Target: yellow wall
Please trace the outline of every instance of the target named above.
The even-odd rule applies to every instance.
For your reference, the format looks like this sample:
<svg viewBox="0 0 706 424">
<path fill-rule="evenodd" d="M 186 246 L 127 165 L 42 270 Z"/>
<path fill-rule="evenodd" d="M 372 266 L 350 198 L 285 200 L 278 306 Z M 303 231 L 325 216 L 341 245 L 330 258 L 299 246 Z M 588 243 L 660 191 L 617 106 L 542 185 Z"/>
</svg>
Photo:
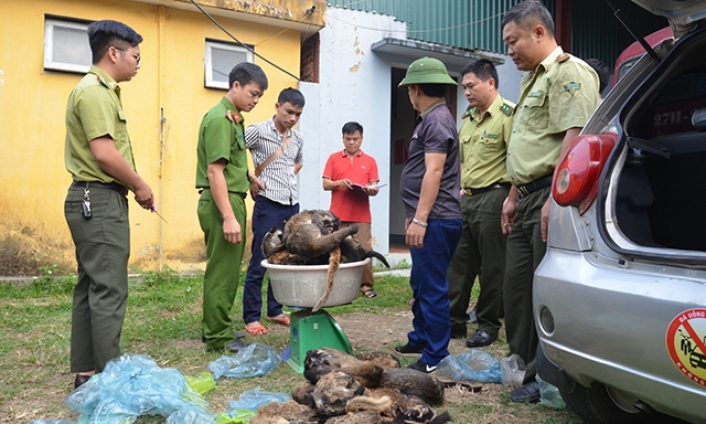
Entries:
<svg viewBox="0 0 706 424">
<path fill-rule="evenodd" d="M 80 79 L 80 75 L 45 72 L 43 66 L 44 14 L 89 20 L 113 19 L 126 23 L 143 36 L 141 70 L 132 81 L 120 84 L 138 170 L 159 198 L 160 211 L 169 224 L 164 223 L 155 215 L 141 209 L 130 194 L 131 264 L 142 269 L 155 269 L 162 263 L 177 269 L 203 265 L 203 241 L 195 211 L 198 195 L 194 187 L 197 133 L 201 118 L 226 92 L 204 88 L 204 39 L 230 41 L 229 37 L 201 14 L 154 5 L 124 1 L 62 0 L 24 0 L 21 7 L 7 8 L 0 18 L 0 90 L 0 217 L 0 275 L 14 273 L 37 264 L 64 263 L 74 268 L 73 245 L 63 214 L 63 201 L 71 179 L 64 167 L 65 105 L 69 94 Z M 218 21 L 243 42 L 254 45 L 257 52 L 295 75 L 299 71 L 300 34 L 296 31 L 219 17 Z M 298 85 L 296 80 L 256 58 L 268 76 L 269 88 L 256 108 L 246 116 L 246 124 L 269 119 L 280 89 Z M 160 108 L 164 114 L 163 146 L 160 142 Z M 161 245 L 163 262 L 158 258 Z"/>
</svg>

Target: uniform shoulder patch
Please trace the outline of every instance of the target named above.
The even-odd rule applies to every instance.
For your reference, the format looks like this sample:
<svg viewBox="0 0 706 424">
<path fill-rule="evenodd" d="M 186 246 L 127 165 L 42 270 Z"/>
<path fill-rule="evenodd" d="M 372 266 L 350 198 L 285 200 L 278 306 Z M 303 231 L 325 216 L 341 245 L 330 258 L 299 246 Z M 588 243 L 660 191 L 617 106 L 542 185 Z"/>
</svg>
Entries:
<svg viewBox="0 0 706 424">
<path fill-rule="evenodd" d="M 99 83 L 107 88 L 110 88 L 109 84 L 99 75 L 96 75 L 97 80 Z"/>
<path fill-rule="evenodd" d="M 573 81 L 563 85 L 564 90 L 564 94 L 571 99 L 575 98 L 577 96 L 581 89 L 581 83 L 578 83 Z"/>
<path fill-rule="evenodd" d="M 514 112 L 514 107 L 506 103 L 503 103 L 500 107 L 500 111 L 506 115 L 508 116 L 512 116 Z"/>
<path fill-rule="evenodd" d="M 565 53 L 561 53 L 556 59 L 556 62 L 559 63 L 563 63 L 567 61 L 571 57 L 567 54 Z"/>
</svg>

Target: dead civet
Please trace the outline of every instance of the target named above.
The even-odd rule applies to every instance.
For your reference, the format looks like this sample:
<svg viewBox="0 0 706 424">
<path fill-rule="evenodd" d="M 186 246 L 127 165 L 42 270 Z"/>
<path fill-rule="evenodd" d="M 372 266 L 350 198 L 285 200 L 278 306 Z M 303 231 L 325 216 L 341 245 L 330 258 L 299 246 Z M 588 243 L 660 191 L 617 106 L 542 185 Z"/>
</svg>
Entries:
<svg viewBox="0 0 706 424">
<path fill-rule="evenodd" d="M 293 423 L 350 424 L 413 424 L 441 424 L 451 421 L 447 413 L 437 415 L 431 405 L 443 404 L 443 386 L 435 377 L 406 368 L 399 368 L 399 362 L 389 354 L 380 354 L 374 357 L 357 359 L 336 349 L 323 348 L 307 352 L 304 375 L 308 381 L 296 386 L 292 391 L 293 400 L 283 404 L 272 403 L 259 409 L 250 424 Z"/>
<path fill-rule="evenodd" d="M 262 249 L 269 263 L 287 265 L 317 265 L 329 263 L 329 255 L 339 246 L 341 250 L 341 263 L 357 262 L 369 258 L 375 257 L 389 269 L 389 265 L 383 255 L 378 252 L 372 251 L 366 252 L 362 245 L 351 236 L 357 232 L 358 228 L 355 224 L 343 229 L 339 229 L 341 221 L 332 212 L 325 210 L 305 210 L 291 217 L 286 223 L 283 231 L 276 227 L 272 228 L 263 240 Z"/>
<path fill-rule="evenodd" d="M 340 219 L 331 212 L 323 210 L 305 210 L 291 217 L 284 226 L 284 231 L 280 231 L 277 227 L 273 227 L 263 239 L 262 249 L 269 263 L 284 265 L 316 265 L 329 264 L 327 276 L 327 286 L 324 294 L 314 307 L 313 311 L 317 310 L 325 303 L 329 296 L 333 285 L 333 277 L 341 263 L 358 262 L 370 257 L 376 257 L 389 269 L 389 265 L 382 254 L 374 251 L 366 252 L 362 245 L 351 236 L 359 230 L 355 224 L 340 230 Z"/>
</svg>

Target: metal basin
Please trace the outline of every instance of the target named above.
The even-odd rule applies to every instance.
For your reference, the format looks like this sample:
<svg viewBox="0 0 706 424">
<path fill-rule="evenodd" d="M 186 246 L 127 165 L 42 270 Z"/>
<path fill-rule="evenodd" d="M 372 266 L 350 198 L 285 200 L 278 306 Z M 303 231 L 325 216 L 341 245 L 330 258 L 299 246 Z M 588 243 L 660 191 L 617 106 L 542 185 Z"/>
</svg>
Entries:
<svg viewBox="0 0 706 424">
<path fill-rule="evenodd" d="M 278 302 L 288 306 L 310 308 L 314 306 L 324 293 L 326 288 L 326 277 L 329 265 L 284 265 L 270 264 L 266 259 L 260 263 L 267 271 L 274 295 Z M 364 261 L 341 264 L 338 270 L 334 275 L 334 280 L 332 290 L 328 299 L 322 307 L 328 307 L 347 304 L 353 301 L 359 295 L 364 267 L 371 260 L 367 257 Z"/>
</svg>

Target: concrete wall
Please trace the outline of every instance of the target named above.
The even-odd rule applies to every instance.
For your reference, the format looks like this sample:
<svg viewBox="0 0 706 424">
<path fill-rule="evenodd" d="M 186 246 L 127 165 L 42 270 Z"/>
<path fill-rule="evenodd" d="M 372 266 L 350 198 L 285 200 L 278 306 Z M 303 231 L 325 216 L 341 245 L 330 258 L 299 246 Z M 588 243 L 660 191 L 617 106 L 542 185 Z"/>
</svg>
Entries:
<svg viewBox="0 0 706 424">
<path fill-rule="evenodd" d="M 499 89 L 498 90 L 500 95 L 513 102 L 516 102 L 520 93 L 520 84 L 522 72 L 518 70 L 512 61 L 509 56 L 505 56 L 505 63 L 496 67 L 500 81 Z"/>
<path fill-rule="evenodd" d="M 391 17 L 371 13 L 329 8 L 327 12 L 327 26 L 320 31 L 320 84 L 300 83 L 300 88 L 307 98 L 307 105 L 298 126 L 305 136 L 305 162 L 300 174 L 301 194 L 301 208 L 306 209 L 318 208 L 328 209 L 330 205 L 330 193 L 322 189 L 321 175 L 326 161 L 331 153 L 343 149 L 341 128 L 347 121 L 358 121 L 364 128 L 363 151 L 375 158 L 378 164 L 381 182 L 389 182 L 390 142 L 391 63 L 381 59 L 369 49 L 372 44 L 386 37 L 404 37 L 405 25 Z M 387 253 L 389 226 L 388 221 L 389 197 L 399 195 L 390 192 L 389 186 L 381 189 L 378 195 L 370 199 L 373 219 L 373 249 Z"/>
</svg>

